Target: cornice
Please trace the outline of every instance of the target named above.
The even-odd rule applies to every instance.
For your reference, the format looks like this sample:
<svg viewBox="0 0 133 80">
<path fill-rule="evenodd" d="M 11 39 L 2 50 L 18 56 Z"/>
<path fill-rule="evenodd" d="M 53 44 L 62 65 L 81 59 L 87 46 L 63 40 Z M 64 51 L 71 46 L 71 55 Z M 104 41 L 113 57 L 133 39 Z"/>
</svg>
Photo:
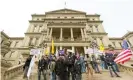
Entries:
<svg viewBox="0 0 133 80">
<path fill-rule="evenodd" d="M 133 34 L 133 31 L 129 32 L 128 32 L 122 37 L 123 39 L 132 34 Z"/>
<path fill-rule="evenodd" d="M 26 34 L 24 35 L 33 34 L 37 34 L 37 35 L 42 33 L 40 32 L 27 32 L 23 34 Z"/>
<path fill-rule="evenodd" d="M 15 39 L 19 40 L 23 40 L 25 38 L 23 37 L 10 37 L 11 40 L 17 40 Z"/>
<path fill-rule="evenodd" d="M 124 40 L 120 37 L 110 37 L 109 40 Z"/>
<path fill-rule="evenodd" d="M 98 14 L 87 14 L 86 17 L 100 17 L 100 15 Z"/>
<path fill-rule="evenodd" d="M 9 39 L 10 38 L 7 34 L 2 31 L 1 30 L 1 35 L 2 35 Z"/>
</svg>

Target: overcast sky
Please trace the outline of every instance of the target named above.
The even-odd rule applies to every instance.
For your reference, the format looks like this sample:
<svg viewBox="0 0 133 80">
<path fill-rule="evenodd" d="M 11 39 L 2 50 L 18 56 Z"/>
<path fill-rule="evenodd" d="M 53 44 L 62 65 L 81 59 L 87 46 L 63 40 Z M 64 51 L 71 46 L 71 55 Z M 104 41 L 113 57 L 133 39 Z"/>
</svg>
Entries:
<svg viewBox="0 0 133 80">
<path fill-rule="evenodd" d="M 25 32 L 27 31 L 29 23 L 28 20 L 31 20 L 31 14 L 38 13 L 42 14 L 46 12 L 47 11 L 55 10 L 59 9 L 63 9 L 65 1 L 66 1 L 67 5 L 65 6 L 70 9 L 73 9 L 86 12 L 88 14 L 94 14 L 96 13 L 101 15 L 101 20 L 103 20 L 103 25 L 105 30 L 108 34 L 109 37 L 121 37 L 128 32 L 126 30 L 133 31 L 133 0 L 0 0 L 0 30 L 4 30 L 4 32 L 8 35 L 12 37 L 23 37 Z"/>
</svg>

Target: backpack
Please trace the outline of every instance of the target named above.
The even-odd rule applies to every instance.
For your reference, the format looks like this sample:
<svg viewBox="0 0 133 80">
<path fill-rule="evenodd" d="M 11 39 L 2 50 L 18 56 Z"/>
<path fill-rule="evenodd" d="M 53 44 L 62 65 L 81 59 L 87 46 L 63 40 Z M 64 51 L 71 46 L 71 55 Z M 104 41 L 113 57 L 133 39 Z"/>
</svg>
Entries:
<svg viewBox="0 0 133 80">
<path fill-rule="evenodd" d="M 57 60 L 55 66 L 55 73 L 58 75 L 62 74 L 65 70 L 66 72 L 66 65 L 63 59 L 61 59 L 61 58 Z"/>
<path fill-rule="evenodd" d="M 50 65 L 50 69 L 53 73 L 55 70 L 55 61 L 51 61 Z"/>
<path fill-rule="evenodd" d="M 112 65 L 113 59 L 113 54 L 111 54 L 107 53 L 105 57 L 105 60 L 106 62 L 109 66 Z"/>
<path fill-rule="evenodd" d="M 70 66 L 74 64 L 74 58 L 71 54 L 71 56 L 68 56 L 68 65 L 70 65 Z"/>
</svg>

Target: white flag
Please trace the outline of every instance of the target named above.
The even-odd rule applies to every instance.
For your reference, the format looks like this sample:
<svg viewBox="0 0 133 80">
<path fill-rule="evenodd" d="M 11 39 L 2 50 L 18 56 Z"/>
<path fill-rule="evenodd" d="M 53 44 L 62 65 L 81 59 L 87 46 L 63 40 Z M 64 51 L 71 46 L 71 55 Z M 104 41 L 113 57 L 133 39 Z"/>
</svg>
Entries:
<svg viewBox="0 0 133 80">
<path fill-rule="evenodd" d="M 27 74 L 28 80 L 30 75 L 30 74 L 32 70 L 35 60 L 35 55 L 34 55 L 31 60 L 29 68 Z"/>
</svg>

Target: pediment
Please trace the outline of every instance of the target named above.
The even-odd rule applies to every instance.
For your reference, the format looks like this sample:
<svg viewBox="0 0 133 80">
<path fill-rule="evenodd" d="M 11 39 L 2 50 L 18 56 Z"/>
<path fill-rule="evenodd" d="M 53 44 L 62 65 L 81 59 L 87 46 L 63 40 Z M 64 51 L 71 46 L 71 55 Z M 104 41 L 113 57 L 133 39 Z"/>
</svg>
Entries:
<svg viewBox="0 0 133 80">
<path fill-rule="evenodd" d="M 59 9 L 61 10 L 57 10 L 46 12 L 47 13 L 80 13 L 85 14 L 85 12 L 75 10 L 69 9 Z"/>
</svg>

